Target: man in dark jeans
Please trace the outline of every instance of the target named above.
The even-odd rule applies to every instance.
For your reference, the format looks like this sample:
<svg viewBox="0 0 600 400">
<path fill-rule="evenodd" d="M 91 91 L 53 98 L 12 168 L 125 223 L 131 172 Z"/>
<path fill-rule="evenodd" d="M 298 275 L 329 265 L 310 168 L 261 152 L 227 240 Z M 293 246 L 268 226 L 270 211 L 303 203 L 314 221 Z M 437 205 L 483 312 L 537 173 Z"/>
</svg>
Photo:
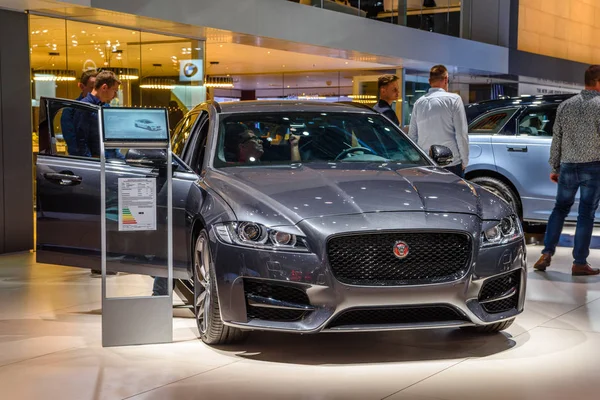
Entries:
<svg viewBox="0 0 600 400">
<path fill-rule="evenodd" d="M 100 137 L 98 119 L 98 113 L 94 112 L 78 110 L 73 114 L 73 124 L 75 131 L 77 152 L 79 156 L 100 158 Z M 103 107 L 107 107 L 109 102 L 117 95 L 120 82 L 112 71 L 104 71 L 97 74 L 92 91 L 87 94 L 81 101 Z M 105 158 L 113 158 L 124 159 L 124 157 L 117 149 L 105 150 Z M 97 277 L 101 275 L 101 271 L 93 269 L 91 275 Z M 113 271 L 107 271 L 107 275 L 116 275 L 117 273 Z"/>
<path fill-rule="evenodd" d="M 587 262 L 594 223 L 594 217 L 600 201 L 600 65 L 592 65 L 585 71 L 585 89 L 579 94 L 563 102 L 558 109 L 554 129 L 549 162 L 552 168 L 550 179 L 558 184 L 556 203 L 548 222 L 542 255 L 533 267 L 537 270 L 544 271 L 549 267 L 563 228 L 564 221 L 574 203 L 576 192 L 580 189 L 580 197 L 577 224 L 574 241 L 572 275 L 596 275 L 600 273 L 599 269 L 591 267 Z"/>
</svg>

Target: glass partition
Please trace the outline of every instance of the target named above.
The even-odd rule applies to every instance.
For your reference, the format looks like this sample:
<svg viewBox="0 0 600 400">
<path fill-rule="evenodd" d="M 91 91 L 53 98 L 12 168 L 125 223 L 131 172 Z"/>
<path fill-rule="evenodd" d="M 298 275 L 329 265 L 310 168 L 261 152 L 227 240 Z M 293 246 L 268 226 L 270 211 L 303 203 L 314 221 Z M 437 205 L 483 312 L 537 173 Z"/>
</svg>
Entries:
<svg viewBox="0 0 600 400">
<path fill-rule="evenodd" d="M 234 89 L 216 89 L 212 92 L 214 100 L 221 101 L 258 100 L 306 100 L 327 102 L 352 101 L 372 106 L 377 102 L 377 80 L 380 75 L 397 73 L 395 69 L 373 70 L 316 71 L 266 74 L 249 74 L 231 75 Z"/>
<path fill-rule="evenodd" d="M 30 46 L 32 74 L 33 152 L 38 153 L 39 98 L 43 96 L 77 99 L 83 91 L 78 84 L 83 71 L 93 70 L 97 71 L 106 70 L 113 71 L 122 82 L 117 95 L 109 105 L 115 107 L 164 107 L 169 109 L 169 122 L 172 130 L 190 108 L 206 100 L 205 73 L 204 63 L 205 46 L 203 41 L 186 38 L 176 37 L 68 20 L 38 16 L 30 16 Z M 66 147 L 62 135 L 57 135 L 57 151 L 61 154 L 66 154 Z"/>
</svg>

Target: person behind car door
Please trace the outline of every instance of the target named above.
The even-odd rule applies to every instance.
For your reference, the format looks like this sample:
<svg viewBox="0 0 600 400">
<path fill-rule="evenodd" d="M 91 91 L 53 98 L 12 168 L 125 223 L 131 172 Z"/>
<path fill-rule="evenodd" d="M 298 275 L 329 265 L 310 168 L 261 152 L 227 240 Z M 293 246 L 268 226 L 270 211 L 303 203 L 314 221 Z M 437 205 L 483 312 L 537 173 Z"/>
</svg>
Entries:
<svg viewBox="0 0 600 400">
<path fill-rule="evenodd" d="M 573 250 L 572 275 L 596 275 L 600 273 L 599 269 L 591 267 L 587 262 L 594 224 L 595 215 L 600 199 L 600 65 L 591 65 L 584 74 L 585 86 L 581 93 L 561 103 L 557 111 L 553 132 L 549 162 L 552 169 L 549 179 L 558 184 L 555 206 L 550 216 L 546 230 L 542 255 L 534 265 L 534 269 L 544 271 L 549 267 L 563 228 L 564 221 L 574 203 L 577 192 L 580 191 L 579 208 Z"/>
<path fill-rule="evenodd" d="M 385 75 L 378 78 L 378 90 L 379 102 L 372 108 L 376 111 L 384 115 L 398 126 L 400 125 L 398 118 L 395 112 L 391 107 L 394 101 L 398 100 L 400 91 L 399 86 L 399 77 L 395 75 Z"/>
<path fill-rule="evenodd" d="M 92 113 L 88 111 L 77 111 L 74 118 L 79 155 L 86 157 L 100 157 L 100 138 L 98 126 L 98 118 L 96 113 Z M 97 74 L 93 90 L 85 97 L 80 101 L 104 107 L 108 107 L 111 100 L 116 97 L 119 87 L 121 83 L 113 72 L 109 71 L 103 71 Z M 104 151 L 106 158 L 118 158 L 122 159 L 125 157 L 116 149 Z"/>
<path fill-rule="evenodd" d="M 66 143 L 68 155 L 80 156 L 78 149 L 74 121 L 75 110 L 72 108 L 64 108 L 61 117 L 61 128 L 63 137 Z M 76 99 L 76 101 L 80 101 L 93 91 L 97 70 L 88 70 L 83 72 L 78 83 L 78 86 L 81 91 L 80 95 Z"/>
<path fill-rule="evenodd" d="M 448 71 L 444 65 L 437 65 L 431 68 L 429 82 L 431 87 L 427 94 L 417 100 L 414 105 L 409 128 L 409 137 L 428 153 L 431 145 L 442 145 L 448 147 L 454 155 L 452 164 L 444 168 L 464 178 L 464 171 L 468 164 L 469 150 L 468 127 L 464 105 L 460 96 L 453 93 L 448 93 L 449 79 Z"/>
</svg>

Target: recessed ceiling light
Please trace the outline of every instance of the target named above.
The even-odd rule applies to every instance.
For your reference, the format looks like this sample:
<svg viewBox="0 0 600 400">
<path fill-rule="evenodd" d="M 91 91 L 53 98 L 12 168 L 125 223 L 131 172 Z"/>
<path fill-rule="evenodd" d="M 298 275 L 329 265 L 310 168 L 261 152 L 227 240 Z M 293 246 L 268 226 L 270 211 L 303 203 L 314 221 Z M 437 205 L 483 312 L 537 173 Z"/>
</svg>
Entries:
<svg viewBox="0 0 600 400">
<path fill-rule="evenodd" d="M 222 44 L 218 46 L 221 48 L 224 46 Z"/>
<path fill-rule="evenodd" d="M 350 63 L 347 61 L 344 63 L 347 65 Z"/>
</svg>

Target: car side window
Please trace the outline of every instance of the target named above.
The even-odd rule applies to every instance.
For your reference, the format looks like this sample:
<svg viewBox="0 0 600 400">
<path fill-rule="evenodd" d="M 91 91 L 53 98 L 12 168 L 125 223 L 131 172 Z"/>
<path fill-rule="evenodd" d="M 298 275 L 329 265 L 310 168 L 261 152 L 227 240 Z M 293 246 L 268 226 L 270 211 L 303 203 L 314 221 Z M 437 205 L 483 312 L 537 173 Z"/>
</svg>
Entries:
<svg viewBox="0 0 600 400">
<path fill-rule="evenodd" d="M 200 113 L 190 113 L 182 119 L 175 129 L 173 134 L 172 141 L 172 149 L 173 153 L 180 157 L 181 157 L 185 144 Z"/>
<path fill-rule="evenodd" d="M 469 134 L 498 134 L 515 113 L 518 109 L 514 108 L 515 109 L 505 109 L 487 113 L 473 121 L 469 128 Z"/>
<path fill-rule="evenodd" d="M 553 126 L 556 118 L 557 106 L 551 107 L 531 107 L 519 118 L 518 125 L 518 131 L 519 135 L 522 135 L 538 137 L 548 137 L 552 136 Z"/>
<path fill-rule="evenodd" d="M 40 125 L 38 132 L 38 150 L 40 154 L 49 154 L 61 156 L 69 156 L 89 158 L 98 160 L 100 156 L 100 139 L 98 125 L 98 110 L 80 102 L 57 99 L 45 99 L 43 109 L 41 106 Z M 117 149 L 106 155 L 112 158 L 125 158 L 120 152 L 117 156 Z M 46 103 L 48 107 L 46 112 Z"/>
<path fill-rule="evenodd" d="M 188 157 L 190 160 L 190 165 L 195 172 L 199 174 L 201 173 L 204 160 L 206 153 L 206 146 L 208 137 L 209 127 L 209 119 L 207 114 L 204 114 L 202 118 L 199 121 L 197 127 L 199 131 L 197 135 L 195 135 L 194 140 L 186 151 L 187 153 L 192 152 Z"/>
</svg>

